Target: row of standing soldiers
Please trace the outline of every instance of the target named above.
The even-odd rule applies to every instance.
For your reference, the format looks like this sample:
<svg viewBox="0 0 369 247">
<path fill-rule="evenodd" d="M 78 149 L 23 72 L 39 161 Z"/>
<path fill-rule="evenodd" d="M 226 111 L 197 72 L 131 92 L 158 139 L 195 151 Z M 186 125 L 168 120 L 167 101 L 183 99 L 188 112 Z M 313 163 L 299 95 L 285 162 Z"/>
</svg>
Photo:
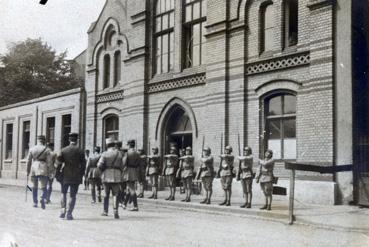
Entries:
<svg viewBox="0 0 369 247">
<path fill-rule="evenodd" d="M 259 161 L 259 173 L 257 177 L 253 169 L 253 157 L 251 148 L 245 147 L 242 155 L 237 157 L 239 162 L 237 173 L 234 168 L 234 162 L 235 158 L 232 153 L 232 147 L 229 146 L 225 147 L 224 154 L 220 155 L 220 166 L 216 173 L 214 166 L 214 160 L 209 147 L 204 148 L 200 161 L 201 163 L 199 169 L 195 173 L 194 164 L 195 158 L 192 154 L 192 150 L 190 146 L 184 150 L 180 150 L 180 155 L 177 155 L 177 150 L 175 146 L 171 146 L 169 154 L 165 155 L 163 163 L 157 147 L 152 148 L 152 154 L 147 156 L 142 149 L 138 149 L 139 159 L 136 179 L 140 192 L 138 197 L 143 197 L 145 183 L 148 176 L 152 189 L 152 193 L 149 199 L 157 199 L 159 175 L 165 177 L 170 191 L 169 195 L 166 200 L 174 201 L 178 179 L 181 179 L 185 190 L 186 196 L 182 201 L 187 202 L 191 202 L 192 186 L 193 180 L 201 180 L 205 193 L 205 198 L 199 203 L 206 204 L 210 204 L 213 190 L 213 178 L 220 178 L 224 195 L 224 200 L 220 205 L 231 206 L 232 182 L 234 177 L 241 182 L 244 194 L 245 202 L 241 207 L 244 208 L 251 208 L 252 196 L 252 182 L 255 177 L 260 184 L 266 200 L 265 204 L 261 209 L 271 210 L 273 183 L 275 179 L 273 172 L 274 166 L 273 153 L 269 149 L 265 154 L 265 159 Z M 100 158 L 99 147 L 96 147 L 93 157 L 89 158 L 86 173 L 86 177 L 90 180 L 92 196 L 92 203 L 96 201 L 96 192 L 95 185 L 98 185 L 99 176 L 95 172 L 98 167 L 98 161 Z M 117 201 L 121 201 L 123 207 L 125 209 L 130 198 L 125 191 L 127 186 L 127 178 L 122 180 L 120 187 L 120 194 Z M 126 156 L 129 149 L 122 147 L 122 142 L 115 142 L 115 149 L 121 152 L 123 156 Z"/>
</svg>

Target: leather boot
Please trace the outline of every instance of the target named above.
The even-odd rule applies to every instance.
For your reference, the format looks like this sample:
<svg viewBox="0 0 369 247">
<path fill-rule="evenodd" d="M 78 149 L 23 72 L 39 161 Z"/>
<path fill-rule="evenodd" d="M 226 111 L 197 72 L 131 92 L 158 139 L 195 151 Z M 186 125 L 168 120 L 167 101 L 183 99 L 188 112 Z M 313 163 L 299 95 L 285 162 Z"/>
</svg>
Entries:
<svg viewBox="0 0 369 247">
<path fill-rule="evenodd" d="M 147 198 L 149 199 L 153 199 L 154 197 L 154 193 L 149 197 Z"/>
<path fill-rule="evenodd" d="M 260 210 L 264 210 L 267 209 L 267 205 L 265 204 L 264 206 L 260 208 Z"/>
<path fill-rule="evenodd" d="M 103 216 L 106 216 L 108 215 L 109 201 L 109 197 L 107 196 L 106 197 L 105 195 L 104 200 L 103 206 L 104 214 L 107 214 Z"/>
<path fill-rule="evenodd" d="M 199 203 L 201 204 L 205 204 L 207 202 L 207 198 L 204 199 L 204 200 Z"/>
<path fill-rule="evenodd" d="M 241 205 L 240 208 L 245 208 L 248 204 L 249 203 L 245 203 Z"/>
<path fill-rule="evenodd" d="M 224 200 L 223 202 L 218 205 L 222 206 L 227 204 L 227 200 Z"/>
<path fill-rule="evenodd" d="M 134 208 L 130 210 L 133 211 L 138 211 L 138 209 L 137 196 L 135 193 L 132 197 L 132 201 L 134 205 Z"/>
</svg>

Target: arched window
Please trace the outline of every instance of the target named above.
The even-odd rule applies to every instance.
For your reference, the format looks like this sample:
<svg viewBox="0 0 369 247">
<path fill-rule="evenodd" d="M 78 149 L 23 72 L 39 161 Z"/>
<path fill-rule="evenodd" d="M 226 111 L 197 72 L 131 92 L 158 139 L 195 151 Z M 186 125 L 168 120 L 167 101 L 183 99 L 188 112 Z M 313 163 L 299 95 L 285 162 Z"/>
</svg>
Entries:
<svg viewBox="0 0 369 247">
<path fill-rule="evenodd" d="M 206 11 L 206 0 L 183 0 L 184 6 L 184 22 L 183 26 L 184 46 L 184 65 L 187 69 L 189 67 L 199 66 L 205 62 L 205 33 Z"/>
<path fill-rule="evenodd" d="M 274 10 L 274 6 L 272 2 L 267 2 L 267 3 L 261 6 L 260 13 L 260 25 L 261 23 L 260 30 L 260 53 L 273 50 L 274 46 L 274 37 L 275 25 Z"/>
<path fill-rule="evenodd" d="M 296 159 L 296 96 L 291 94 L 285 93 L 280 93 L 267 97 L 264 101 L 265 123 L 265 141 L 266 149 L 270 149 L 273 150 L 274 155 L 273 155 L 275 159 Z"/>
<path fill-rule="evenodd" d="M 107 53 L 104 57 L 103 68 L 104 66 L 103 75 L 103 87 L 104 89 L 109 87 L 110 85 L 110 57 Z"/>
<path fill-rule="evenodd" d="M 115 86 L 120 82 L 121 78 L 121 55 L 120 51 L 116 51 L 114 55 L 114 86 Z"/>
<path fill-rule="evenodd" d="M 166 73 L 173 70 L 174 54 L 174 6 L 175 0 L 156 0 L 155 25 L 154 44 L 155 50 L 155 70 L 156 74 Z"/>
<path fill-rule="evenodd" d="M 284 48 L 297 45 L 298 41 L 298 0 L 285 0 L 284 3 L 283 7 L 284 21 L 283 25 L 284 29 L 283 36 L 284 34 Z"/>
<path fill-rule="evenodd" d="M 118 140 L 119 134 L 119 120 L 118 116 L 114 115 L 109 115 L 111 116 L 106 117 L 104 121 L 104 127 L 105 131 L 104 142 L 105 144 L 105 139 L 110 138 L 111 138 L 114 140 Z"/>
</svg>

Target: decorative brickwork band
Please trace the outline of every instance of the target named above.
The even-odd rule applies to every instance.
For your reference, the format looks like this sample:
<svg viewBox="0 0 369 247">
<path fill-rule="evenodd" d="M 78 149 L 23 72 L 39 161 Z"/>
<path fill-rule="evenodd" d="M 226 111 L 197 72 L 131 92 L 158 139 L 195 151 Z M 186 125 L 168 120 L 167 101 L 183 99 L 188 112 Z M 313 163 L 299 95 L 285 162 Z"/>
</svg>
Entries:
<svg viewBox="0 0 369 247">
<path fill-rule="evenodd" d="M 152 93 L 170 90 L 173 89 L 200 85 L 205 83 L 206 81 L 206 77 L 205 73 L 201 73 L 203 74 L 199 74 L 192 76 L 179 78 L 153 83 L 148 85 L 148 93 Z"/>
<path fill-rule="evenodd" d="M 253 63 L 248 64 L 247 67 L 247 74 L 252 74 L 263 73 L 276 70 L 305 65 L 310 63 L 310 55 L 309 51 L 304 53 L 294 54 L 289 56 L 277 58 L 274 58 L 270 60 Z"/>
<path fill-rule="evenodd" d="M 121 91 L 117 91 L 101 94 L 96 96 L 97 98 L 97 103 L 100 103 L 114 101 L 123 99 L 124 97 L 123 92 L 124 94 L 124 90 L 119 90 Z"/>
</svg>

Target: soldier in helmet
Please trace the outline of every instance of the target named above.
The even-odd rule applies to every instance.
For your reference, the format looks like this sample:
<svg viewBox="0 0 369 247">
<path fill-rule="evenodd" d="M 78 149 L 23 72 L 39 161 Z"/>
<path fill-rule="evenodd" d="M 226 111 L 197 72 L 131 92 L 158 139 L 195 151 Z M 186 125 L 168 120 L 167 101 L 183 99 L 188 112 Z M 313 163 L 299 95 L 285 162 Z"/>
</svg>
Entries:
<svg viewBox="0 0 369 247">
<path fill-rule="evenodd" d="M 239 207 L 244 208 L 251 208 L 252 194 L 252 184 L 254 175 L 253 170 L 253 160 L 252 151 L 250 147 L 245 147 L 243 152 L 243 156 L 238 156 L 239 162 L 239 168 L 237 176 L 237 181 L 241 180 L 242 187 L 245 200 L 244 204 Z"/>
<path fill-rule="evenodd" d="M 177 177 L 181 176 L 184 185 L 186 196 L 187 197 L 181 201 L 186 202 L 190 202 L 191 200 L 192 189 L 192 185 L 194 165 L 194 157 L 192 154 L 192 148 L 188 146 L 185 150 L 185 155 L 179 158 L 180 164 L 179 168 L 177 172 Z"/>
<path fill-rule="evenodd" d="M 86 171 L 85 178 L 87 178 L 91 189 L 92 203 L 96 203 L 96 190 L 97 188 L 98 196 L 98 201 L 101 202 L 101 175 L 100 171 L 97 166 L 101 155 L 100 153 L 101 149 L 99 146 L 96 146 L 92 155 L 88 158 Z"/>
<path fill-rule="evenodd" d="M 273 153 L 270 149 L 265 152 L 265 157 L 263 160 L 259 160 L 260 166 L 259 174 L 257 178 L 257 182 L 260 182 L 260 185 L 264 195 L 265 195 L 265 205 L 259 209 L 265 210 L 263 209 L 270 210 L 271 210 L 272 199 L 273 185 L 274 173 L 273 175 L 274 165 Z"/>
<path fill-rule="evenodd" d="M 210 147 L 207 147 L 203 149 L 203 156 L 201 159 L 201 163 L 198 174 L 197 175 L 197 179 L 201 178 L 203 187 L 206 193 L 206 196 L 203 201 L 199 202 L 202 204 L 207 203 L 205 204 L 210 204 L 211 202 L 212 190 L 212 186 L 214 175 L 214 168 L 213 164 L 214 160 L 212 156 L 211 155 L 211 151 Z"/>
<path fill-rule="evenodd" d="M 170 195 L 165 199 L 167 200 L 174 201 L 175 199 L 176 185 L 176 170 L 178 166 L 178 156 L 176 153 L 176 147 L 172 146 L 170 149 L 170 154 L 164 156 L 165 161 L 164 162 L 164 167 L 162 175 L 167 177 L 166 178 L 170 189 Z"/>
<path fill-rule="evenodd" d="M 143 148 L 137 149 L 140 156 L 140 163 L 138 171 L 138 179 L 139 195 L 136 197 L 140 198 L 143 198 L 144 196 L 144 189 L 146 181 L 146 177 L 145 175 L 147 164 L 147 156 L 144 151 Z"/>
<path fill-rule="evenodd" d="M 158 149 L 157 147 L 153 147 L 152 150 L 152 155 L 148 156 L 148 165 L 146 171 L 146 175 L 149 176 L 151 185 L 152 187 L 152 195 L 148 198 L 151 199 L 157 199 L 158 183 L 158 177 L 160 173 L 160 157 L 158 154 Z"/>
<path fill-rule="evenodd" d="M 129 199 L 130 200 L 131 199 L 134 205 L 133 209 L 130 210 L 133 211 L 138 211 L 138 207 L 136 191 L 135 185 L 138 180 L 138 171 L 140 164 L 140 157 L 139 153 L 135 150 L 135 140 L 129 140 L 127 144 L 129 148 L 126 155 L 124 156 L 123 161 L 124 170 L 123 174 L 123 178 L 127 183 L 127 185 L 129 196 L 126 196 L 123 207 L 124 209 L 127 205 Z"/>
<path fill-rule="evenodd" d="M 232 181 L 234 176 L 233 169 L 234 157 L 232 154 L 232 147 L 230 146 L 226 146 L 225 149 L 225 153 L 221 155 L 220 156 L 220 167 L 218 171 L 218 175 L 221 179 L 222 189 L 223 187 L 225 197 L 224 201 L 218 205 L 223 205 L 230 206 L 231 204 Z"/>
<path fill-rule="evenodd" d="M 41 201 L 40 201 L 42 209 L 45 209 L 45 206 L 47 198 L 47 188 L 46 188 L 49 178 L 49 173 L 51 162 L 51 157 L 50 150 L 45 146 L 45 142 L 46 138 L 42 135 L 37 137 L 37 145 L 30 149 L 28 156 L 27 169 L 27 177 L 31 174 L 31 179 L 33 186 L 33 199 L 34 207 L 38 207 L 38 190 L 39 184 L 42 191 Z"/>
<path fill-rule="evenodd" d="M 102 216 L 108 216 L 109 202 L 110 191 L 112 192 L 113 198 L 113 202 L 114 218 L 119 219 L 118 207 L 119 202 L 118 199 L 120 184 L 122 180 L 123 163 L 122 160 L 123 158 L 121 153 L 115 147 L 114 141 L 109 137 L 106 141 L 107 151 L 103 152 L 98 162 L 98 167 L 102 172 L 102 180 L 104 187 L 105 194 L 104 199 L 103 211 Z"/>
<path fill-rule="evenodd" d="M 78 133 L 70 133 L 69 136 L 70 145 L 62 149 L 60 153 L 57 158 L 58 164 L 57 170 L 62 170 L 62 189 L 61 211 L 60 218 L 65 218 L 65 214 L 67 216 L 67 220 L 73 220 L 72 212 L 73 212 L 75 206 L 79 185 L 82 184 L 82 178 L 85 172 L 86 164 L 85 155 L 83 150 L 78 147 Z M 69 189 L 69 197 L 68 211 L 66 206 L 67 204 L 67 195 Z"/>
</svg>

